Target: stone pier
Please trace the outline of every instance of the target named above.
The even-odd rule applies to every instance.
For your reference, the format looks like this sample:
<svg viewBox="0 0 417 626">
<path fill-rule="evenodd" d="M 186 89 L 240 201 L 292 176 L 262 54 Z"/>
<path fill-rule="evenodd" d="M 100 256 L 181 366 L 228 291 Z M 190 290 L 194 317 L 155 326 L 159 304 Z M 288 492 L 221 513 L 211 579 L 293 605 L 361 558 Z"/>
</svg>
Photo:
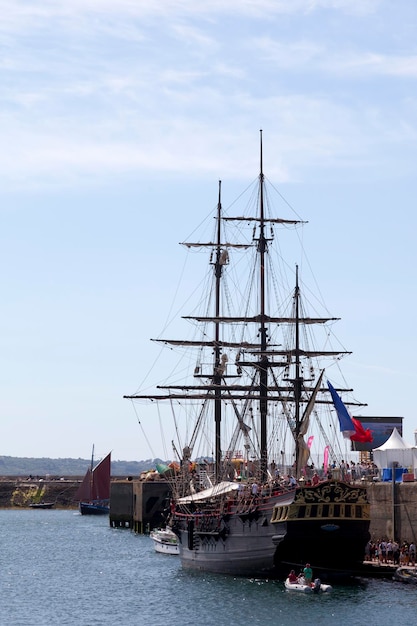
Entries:
<svg viewBox="0 0 417 626">
<path fill-rule="evenodd" d="M 383 538 L 417 543 L 417 482 L 400 482 L 396 483 L 388 482 L 376 482 L 367 484 L 367 490 L 368 496 L 371 506 L 371 521 L 370 530 L 372 539 L 379 539 Z"/>
</svg>

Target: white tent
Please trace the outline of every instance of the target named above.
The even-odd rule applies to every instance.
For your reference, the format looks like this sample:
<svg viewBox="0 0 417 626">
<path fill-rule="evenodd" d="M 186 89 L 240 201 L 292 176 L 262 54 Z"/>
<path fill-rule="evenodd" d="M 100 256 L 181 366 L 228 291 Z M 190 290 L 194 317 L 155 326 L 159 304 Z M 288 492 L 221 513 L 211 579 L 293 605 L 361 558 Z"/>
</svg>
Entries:
<svg viewBox="0 0 417 626">
<path fill-rule="evenodd" d="M 379 469 L 388 468 L 392 468 L 394 462 L 398 464 L 398 467 L 405 468 L 411 468 L 412 473 L 416 467 L 417 469 L 417 448 L 409 446 L 404 440 L 395 427 L 393 432 L 387 441 L 379 447 L 373 450 L 373 458 L 375 463 Z"/>
</svg>

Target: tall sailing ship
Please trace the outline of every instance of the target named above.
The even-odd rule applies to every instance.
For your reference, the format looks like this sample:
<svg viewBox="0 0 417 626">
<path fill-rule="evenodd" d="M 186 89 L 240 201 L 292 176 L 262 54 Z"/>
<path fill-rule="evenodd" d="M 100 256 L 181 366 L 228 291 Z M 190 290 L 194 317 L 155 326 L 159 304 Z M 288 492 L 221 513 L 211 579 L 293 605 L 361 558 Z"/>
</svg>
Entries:
<svg viewBox="0 0 417 626">
<path fill-rule="evenodd" d="M 237 217 L 223 210 L 220 183 L 213 236 L 202 243 L 185 243 L 189 250 L 209 248 L 211 288 L 204 312 L 185 317 L 200 334 L 194 338 L 185 340 L 159 339 L 173 350 L 192 352 L 194 382 L 158 385 L 155 393 L 124 396 L 136 402 L 152 401 L 166 403 L 175 420 L 175 432 L 179 433 L 181 425 L 179 412 L 183 411 L 187 426 L 181 440 L 172 444 L 176 458 L 170 470 L 172 484 L 171 525 L 179 540 L 180 557 L 183 568 L 247 576 L 268 576 L 288 573 L 288 568 L 311 564 L 315 572 L 356 572 L 364 557 L 364 549 L 369 537 L 369 506 L 365 487 L 351 476 L 342 458 L 344 454 L 340 429 L 332 425 L 336 417 L 353 425 L 346 406 L 364 406 L 352 399 L 352 390 L 326 383 L 338 375 L 339 360 L 348 352 L 329 348 L 332 324 L 339 318 L 311 316 L 306 313 L 298 266 L 294 266 L 292 286 L 279 284 L 279 271 L 286 268 L 281 257 L 274 266 L 271 254 L 275 244 L 283 245 L 276 232 L 299 228 L 305 223 L 296 218 L 281 218 L 271 213 L 270 186 L 263 174 L 262 131 L 260 137 L 260 169 L 249 204 Z M 324 330 L 324 340 L 320 347 L 311 346 L 315 327 Z M 313 459 L 320 457 L 324 462 L 314 468 Z M 246 257 L 250 262 L 249 272 L 243 270 Z"/>
</svg>

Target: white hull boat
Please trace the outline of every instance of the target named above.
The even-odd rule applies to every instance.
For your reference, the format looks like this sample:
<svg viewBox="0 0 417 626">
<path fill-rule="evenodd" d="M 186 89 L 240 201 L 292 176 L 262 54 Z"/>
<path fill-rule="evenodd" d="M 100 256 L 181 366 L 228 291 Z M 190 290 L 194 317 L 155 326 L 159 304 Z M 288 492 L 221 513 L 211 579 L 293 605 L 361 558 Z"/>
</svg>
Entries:
<svg viewBox="0 0 417 626">
<path fill-rule="evenodd" d="M 179 553 L 178 538 L 170 529 L 166 528 L 167 529 L 157 529 L 151 532 L 150 536 L 154 543 L 155 551 L 160 553 L 174 555 L 178 555 Z"/>
<path fill-rule="evenodd" d="M 287 578 L 284 583 L 287 590 L 300 592 L 305 593 L 324 593 L 332 591 L 332 586 L 328 584 L 321 583 L 320 579 L 316 579 L 312 584 L 307 584 L 304 579 L 300 578 L 297 582 L 291 584 L 288 578 Z"/>
<path fill-rule="evenodd" d="M 398 567 L 393 576 L 393 580 L 410 584 L 417 584 L 417 571 L 416 567 L 402 566 L 403 567 Z"/>
</svg>

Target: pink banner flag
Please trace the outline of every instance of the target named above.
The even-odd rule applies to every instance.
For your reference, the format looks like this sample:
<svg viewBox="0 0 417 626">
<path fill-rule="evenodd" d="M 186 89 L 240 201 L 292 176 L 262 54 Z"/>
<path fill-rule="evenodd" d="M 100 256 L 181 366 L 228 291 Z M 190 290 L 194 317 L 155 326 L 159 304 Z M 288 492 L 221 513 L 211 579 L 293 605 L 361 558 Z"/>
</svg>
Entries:
<svg viewBox="0 0 417 626">
<path fill-rule="evenodd" d="M 307 445 L 308 449 L 311 449 L 312 444 L 314 437 L 315 436 L 311 436 L 308 438 Z"/>
<path fill-rule="evenodd" d="M 324 449 L 324 462 L 323 464 L 324 472 L 327 472 L 328 468 L 329 450 L 329 446 L 326 446 Z"/>
</svg>

